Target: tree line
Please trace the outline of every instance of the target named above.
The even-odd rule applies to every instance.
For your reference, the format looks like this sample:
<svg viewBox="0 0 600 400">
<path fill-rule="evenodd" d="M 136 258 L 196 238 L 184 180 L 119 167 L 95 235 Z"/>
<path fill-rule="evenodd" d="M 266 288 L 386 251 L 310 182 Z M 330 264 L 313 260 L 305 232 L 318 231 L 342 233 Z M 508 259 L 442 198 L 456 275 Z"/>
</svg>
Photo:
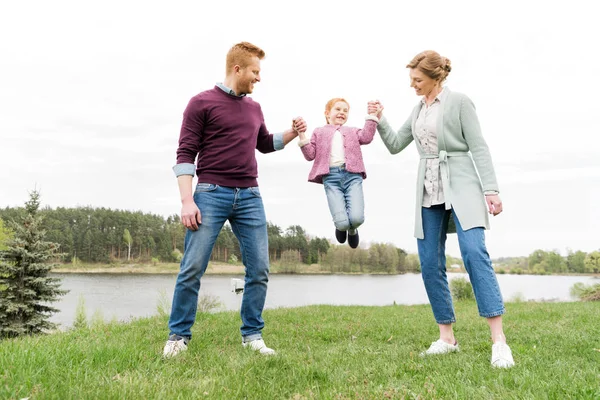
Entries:
<svg viewBox="0 0 600 400">
<path fill-rule="evenodd" d="M 155 214 L 103 208 L 83 207 L 69 208 L 59 207 L 55 209 L 48 207 L 40 209 L 41 227 L 45 232 L 45 240 L 59 244 L 64 262 L 106 263 L 163 261 L 168 262 L 177 262 L 181 260 L 184 244 L 185 230 L 178 215 L 172 215 L 166 218 Z M 332 272 L 371 272 L 394 273 L 419 270 L 417 258 L 408 256 L 405 251 L 390 244 L 374 244 L 368 249 L 351 249 L 347 246 L 333 246 L 326 238 L 313 237 L 297 224 L 284 229 L 268 221 L 267 225 L 270 261 L 285 265 L 292 272 L 295 265 L 318 264 Z M 226 224 L 218 236 L 211 257 L 211 261 L 226 262 L 237 262 L 242 260 L 239 244 L 230 226 Z M 23 207 L 7 207 L 0 210 L 0 221 L 14 221 L 22 219 L 27 212 Z M 0 228 L 0 235 L 7 234 Z"/>
<path fill-rule="evenodd" d="M 137 262 L 180 262 L 183 250 L 185 230 L 178 215 L 164 217 L 156 214 L 103 208 L 84 207 L 68 208 L 61 207 L 55 208 L 46 207 L 39 210 L 46 241 L 58 243 L 65 262 L 108 263 Z M 419 257 L 391 244 L 375 243 L 368 248 L 351 249 L 346 245 L 331 244 L 326 238 L 312 237 L 299 224 L 284 229 L 268 221 L 269 256 L 270 261 L 279 265 L 281 271 L 295 273 L 302 264 L 319 264 L 322 270 L 334 273 L 389 273 L 420 272 Z M 571 273 L 600 273 L 600 251 L 586 252 L 569 250 L 568 255 L 563 257 L 558 251 L 535 250 L 528 256 L 522 257 L 500 258 L 493 260 L 495 269 L 500 273 L 532 274 Z M 230 226 L 226 224 L 218 236 L 211 257 L 211 261 L 232 263 L 241 262 L 241 254 L 238 242 Z M 9 222 L 22 219 L 26 213 L 25 207 L 7 207 L 0 210 L 0 251 L 6 234 L 5 228 Z M 462 259 L 447 255 L 448 270 L 457 269 L 464 270 Z"/>
<path fill-rule="evenodd" d="M 583 273 L 589 274 L 600 273 L 600 251 L 593 251 L 589 253 L 581 251 L 574 251 L 569 249 L 567 256 L 563 256 L 556 250 L 548 251 L 539 249 L 532 252 L 529 256 L 523 257 L 501 258 L 494 260 L 494 265 L 497 271 L 501 273 L 505 272 L 519 274 L 538 274 Z"/>
<path fill-rule="evenodd" d="M 47 207 L 39 210 L 39 214 L 43 221 L 42 228 L 46 233 L 46 240 L 60 244 L 60 250 L 64 255 L 64 261 L 69 262 L 76 260 L 87 262 L 102 262 L 123 261 L 134 259 L 144 261 L 150 260 L 155 257 L 165 261 L 172 261 L 174 256 L 173 251 L 182 248 L 184 232 L 178 218 L 172 217 L 165 219 L 158 215 L 136 212 L 89 207 L 67 208 L 59 207 L 55 209 Z M 24 208 L 0 208 L 0 216 L 5 222 L 20 220 L 25 213 Z"/>
</svg>

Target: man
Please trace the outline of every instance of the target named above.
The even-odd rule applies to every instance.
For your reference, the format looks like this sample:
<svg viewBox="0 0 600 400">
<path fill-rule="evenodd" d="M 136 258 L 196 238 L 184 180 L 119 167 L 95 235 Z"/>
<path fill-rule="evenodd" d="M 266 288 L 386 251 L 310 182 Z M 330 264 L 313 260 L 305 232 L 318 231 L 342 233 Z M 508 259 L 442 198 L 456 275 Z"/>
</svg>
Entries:
<svg viewBox="0 0 600 400">
<path fill-rule="evenodd" d="M 163 352 L 164 357 L 171 357 L 187 349 L 196 315 L 200 279 L 206 269 L 215 242 L 224 224 L 228 219 L 239 242 L 245 269 L 245 285 L 241 308 L 242 345 L 263 354 L 275 354 L 274 350 L 265 345 L 261 333 L 264 323 L 262 316 L 267 290 L 269 264 L 267 226 L 263 205 L 257 182 L 257 164 L 254 149 L 266 154 L 281 149 L 297 136 L 297 131 L 306 131 L 306 122 L 298 117 L 291 128 L 280 134 L 269 134 L 265 125 L 261 106 L 245 95 L 252 93 L 255 84 L 260 81 L 260 62 L 265 56 L 264 51 L 249 42 L 241 42 L 230 48 L 226 60 L 226 79 L 212 89 L 202 92 L 191 99 L 184 113 L 177 153 L 177 163 L 173 168 L 177 177 L 182 204 L 181 219 L 186 228 L 185 247 L 175 288 L 169 325 L 170 335 Z M 192 194 L 192 183 L 194 172 L 198 177 L 198 184 Z"/>
</svg>

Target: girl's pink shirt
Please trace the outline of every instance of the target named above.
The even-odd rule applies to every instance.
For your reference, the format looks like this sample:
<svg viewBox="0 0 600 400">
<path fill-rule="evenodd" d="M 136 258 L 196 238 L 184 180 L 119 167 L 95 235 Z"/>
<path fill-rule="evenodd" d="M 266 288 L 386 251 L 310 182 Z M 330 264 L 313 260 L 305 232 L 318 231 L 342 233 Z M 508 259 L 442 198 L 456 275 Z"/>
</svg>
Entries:
<svg viewBox="0 0 600 400">
<path fill-rule="evenodd" d="M 360 146 L 371 143 L 373 139 L 377 126 L 376 120 L 367 119 L 363 128 L 359 128 L 334 125 L 326 125 L 315 129 L 311 137 L 310 142 L 301 147 L 302 152 L 306 160 L 314 162 L 308 178 L 309 182 L 323 183 L 323 176 L 329 174 L 329 164 L 333 134 L 339 129 L 342 136 L 345 155 L 345 168 L 348 172 L 359 173 L 366 179 L 366 173 Z"/>
</svg>

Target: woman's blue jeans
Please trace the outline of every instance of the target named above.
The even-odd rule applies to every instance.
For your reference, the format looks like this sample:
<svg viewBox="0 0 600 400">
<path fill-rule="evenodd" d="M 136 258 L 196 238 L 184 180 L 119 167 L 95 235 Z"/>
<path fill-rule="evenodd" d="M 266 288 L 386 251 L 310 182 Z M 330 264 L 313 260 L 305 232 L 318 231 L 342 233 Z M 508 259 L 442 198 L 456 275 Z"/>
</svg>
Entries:
<svg viewBox="0 0 600 400">
<path fill-rule="evenodd" d="M 438 324 L 448 324 L 456 322 L 451 294 L 446 273 L 446 266 L 445 247 L 449 218 L 453 216 L 456 227 L 461 255 L 472 285 L 477 303 L 480 316 L 488 318 L 504 314 L 505 310 L 501 293 L 491 261 L 485 245 L 484 228 L 479 227 L 463 230 L 455 213 L 450 210 L 446 210 L 443 204 L 421 209 L 424 232 L 424 239 L 417 239 L 422 276 L 435 319 Z"/>
<path fill-rule="evenodd" d="M 194 200 L 201 213 L 201 223 L 197 231 L 187 230 L 184 243 L 185 249 L 175 287 L 169 324 L 170 334 L 191 338 L 191 328 L 195 321 L 201 278 L 207 267 L 214 244 L 225 222 L 229 220 L 233 232 L 238 239 L 245 268 L 245 284 L 240 313 L 242 321 L 241 332 L 244 341 L 250 341 L 261 337 L 261 332 L 264 326 L 262 315 L 266 297 L 269 267 L 267 223 L 262 201 L 258 187 L 244 188 L 229 188 L 207 183 L 199 183 L 194 194 Z"/>
<path fill-rule="evenodd" d="M 358 228 L 364 221 L 364 199 L 362 187 L 363 178 L 361 174 L 348 172 L 344 167 L 330 167 L 330 174 L 323 176 L 323 182 L 328 202 L 329 207 L 336 230 L 345 231 Z"/>
</svg>

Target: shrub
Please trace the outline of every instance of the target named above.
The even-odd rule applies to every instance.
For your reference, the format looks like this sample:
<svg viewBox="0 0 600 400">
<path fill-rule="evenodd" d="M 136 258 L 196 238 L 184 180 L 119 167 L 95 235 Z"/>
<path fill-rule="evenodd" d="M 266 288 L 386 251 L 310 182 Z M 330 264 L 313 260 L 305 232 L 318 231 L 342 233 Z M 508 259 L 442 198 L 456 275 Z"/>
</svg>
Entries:
<svg viewBox="0 0 600 400">
<path fill-rule="evenodd" d="M 471 283 L 465 278 L 460 277 L 450 280 L 450 288 L 452 295 L 455 300 L 473 300 L 474 296 Z"/>
<path fill-rule="evenodd" d="M 75 314 L 75 319 L 72 328 L 75 329 L 80 329 L 87 328 L 88 324 L 85 305 L 85 301 L 84 297 L 80 294 L 78 301 Z"/>
<path fill-rule="evenodd" d="M 571 288 L 570 292 L 571 296 L 575 297 L 582 301 L 600 301 L 600 284 L 588 285 L 584 284 L 580 282 L 575 284 Z"/>
<path fill-rule="evenodd" d="M 173 258 L 176 262 L 180 263 L 183 257 L 183 253 L 178 249 L 176 249 L 171 252 L 172 259 Z"/>
<path fill-rule="evenodd" d="M 213 311 L 220 309 L 223 305 L 218 296 L 210 294 L 200 295 L 198 302 L 197 312 L 207 313 Z"/>
</svg>

